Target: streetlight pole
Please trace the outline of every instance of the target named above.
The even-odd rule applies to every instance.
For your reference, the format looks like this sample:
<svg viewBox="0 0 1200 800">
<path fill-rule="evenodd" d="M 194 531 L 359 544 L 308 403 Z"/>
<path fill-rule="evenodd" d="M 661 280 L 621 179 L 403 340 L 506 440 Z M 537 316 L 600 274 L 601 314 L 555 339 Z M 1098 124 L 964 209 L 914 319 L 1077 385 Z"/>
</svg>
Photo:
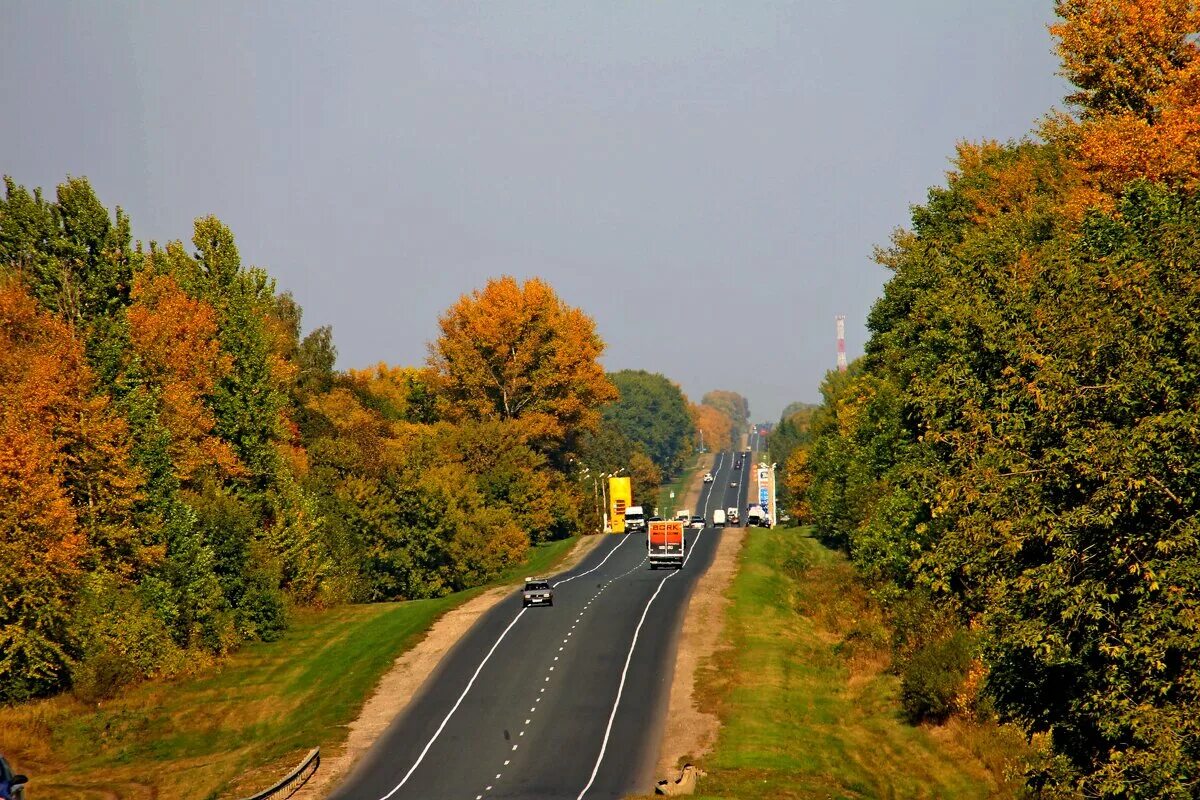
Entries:
<svg viewBox="0 0 1200 800">
<path fill-rule="evenodd" d="M 601 473 L 600 477 L 601 481 L 600 483 L 601 495 L 603 502 L 603 513 L 601 525 L 601 533 L 608 533 L 608 510 L 607 489 L 606 480 L 611 477 L 611 473 Z"/>
</svg>

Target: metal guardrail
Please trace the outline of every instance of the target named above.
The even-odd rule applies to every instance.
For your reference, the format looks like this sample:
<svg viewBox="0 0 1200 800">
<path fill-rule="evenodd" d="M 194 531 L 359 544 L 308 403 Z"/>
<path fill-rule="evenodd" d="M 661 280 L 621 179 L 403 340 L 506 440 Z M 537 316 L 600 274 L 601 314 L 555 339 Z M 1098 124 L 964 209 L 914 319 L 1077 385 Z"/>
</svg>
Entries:
<svg viewBox="0 0 1200 800">
<path fill-rule="evenodd" d="M 315 774 L 320 764 L 320 752 L 319 747 L 313 749 L 295 769 L 272 787 L 244 799 L 247 800 L 284 800 L 292 796 L 296 792 Z"/>
</svg>

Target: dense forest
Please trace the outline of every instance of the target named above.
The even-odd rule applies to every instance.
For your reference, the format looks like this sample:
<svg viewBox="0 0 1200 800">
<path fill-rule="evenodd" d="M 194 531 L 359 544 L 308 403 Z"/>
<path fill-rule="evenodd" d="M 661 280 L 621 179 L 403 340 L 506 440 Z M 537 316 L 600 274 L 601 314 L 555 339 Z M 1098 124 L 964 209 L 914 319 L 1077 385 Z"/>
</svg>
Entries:
<svg viewBox="0 0 1200 800">
<path fill-rule="evenodd" d="M 685 466 L 697 439 L 690 404 L 676 384 L 645 372 L 605 374 L 599 360 L 604 349 L 591 318 L 564 303 L 543 280 L 496 279 L 446 309 L 423 366 L 335 370 L 336 349 L 328 326 L 302 335 L 301 306 L 265 270 L 243 265 L 232 232 L 215 217 L 197 219 L 190 245 L 134 242 L 130 218 L 119 208 L 111 214 L 83 178 L 61 184 L 53 201 L 8 179 L 0 206 L 0 562 L 0 702 L 13 702 L 70 688 L 86 699 L 103 697 L 132 681 L 200 668 L 248 640 L 278 637 L 293 606 L 433 597 L 486 582 L 521 560 L 532 544 L 597 530 L 599 521 L 592 499 L 595 475 L 627 469 L 642 500 L 655 503 L 658 486 Z"/>
<path fill-rule="evenodd" d="M 797 512 L 812 516 L 820 535 L 846 549 L 893 613 L 903 701 L 914 720 L 977 715 L 1018 723 L 1037 744 L 1027 775 L 1030 791 L 1042 797 L 1192 798 L 1200 791 L 1200 151 L 1200 7 L 1184 0 L 1060 0 L 1054 33 L 1065 76 L 1074 84 L 1070 113 L 1053 113 L 1024 141 L 960 144 L 946 185 L 935 187 L 878 259 L 892 274 L 870 315 L 867 353 L 845 373 L 829 373 L 805 445 L 789 457 Z"/>
</svg>

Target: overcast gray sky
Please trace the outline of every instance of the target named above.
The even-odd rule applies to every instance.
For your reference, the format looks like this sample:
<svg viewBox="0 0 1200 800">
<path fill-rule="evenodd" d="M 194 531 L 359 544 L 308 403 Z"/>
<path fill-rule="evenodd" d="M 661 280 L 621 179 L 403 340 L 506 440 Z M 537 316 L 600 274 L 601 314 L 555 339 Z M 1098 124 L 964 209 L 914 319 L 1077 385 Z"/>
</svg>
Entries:
<svg viewBox="0 0 1200 800">
<path fill-rule="evenodd" d="M 810 0 L 803 2 L 391 3 L 63 2 L 4 0 L 0 15 L 0 171 L 49 191 L 68 174 L 88 176 L 105 204 L 125 207 L 140 239 L 189 239 L 193 218 L 214 212 L 234 230 L 245 262 L 266 266 L 305 308 L 305 328 L 332 324 L 342 366 L 421 363 L 442 310 L 495 275 L 542 276 L 594 318 L 607 345 L 606 366 L 664 372 L 697 400 L 708 389 L 727 388 L 747 395 L 756 420 L 774 419 L 791 400 L 812 400 L 834 357 L 834 314 L 845 313 L 850 357 L 864 347 L 865 317 L 888 276 L 869 256 L 944 174 L 956 140 L 1020 137 L 1065 94 L 1045 27 L 1052 19 L 1052 0 Z"/>
</svg>

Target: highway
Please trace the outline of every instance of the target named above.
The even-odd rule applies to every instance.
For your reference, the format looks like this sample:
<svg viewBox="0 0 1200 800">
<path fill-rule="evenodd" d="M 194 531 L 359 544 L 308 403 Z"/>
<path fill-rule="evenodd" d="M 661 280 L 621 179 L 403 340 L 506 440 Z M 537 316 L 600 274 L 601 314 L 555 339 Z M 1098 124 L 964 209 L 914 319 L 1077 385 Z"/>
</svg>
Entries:
<svg viewBox="0 0 1200 800">
<path fill-rule="evenodd" d="M 513 593 L 486 613 L 443 660 L 421 690 L 332 797 L 338 800 L 482 800 L 489 798 L 532 800 L 612 799 L 653 791 L 653 769 L 665 716 L 682 613 L 695 582 L 710 564 L 722 529 L 689 530 L 690 555 L 682 570 L 649 570 L 644 534 L 611 535 L 575 568 L 554 578 L 554 606 L 523 609 L 519 593 Z M 713 482 L 704 485 L 697 510 L 710 522 L 715 508 L 743 507 L 748 483 L 754 479 L 750 455 L 743 470 L 732 469 L 737 455 L 725 451 L 716 457 Z"/>
</svg>

